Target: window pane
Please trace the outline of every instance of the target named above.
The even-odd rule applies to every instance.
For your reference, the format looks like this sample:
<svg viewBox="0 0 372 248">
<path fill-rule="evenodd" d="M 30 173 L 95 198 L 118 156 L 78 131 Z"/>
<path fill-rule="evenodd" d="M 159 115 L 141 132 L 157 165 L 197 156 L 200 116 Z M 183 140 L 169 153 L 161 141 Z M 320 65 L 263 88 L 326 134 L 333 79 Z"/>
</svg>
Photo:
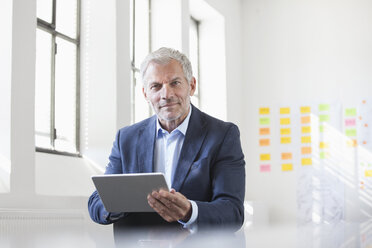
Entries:
<svg viewBox="0 0 372 248">
<path fill-rule="evenodd" d="M 145 99 L 143 94 L 142 91 L 142 82 L 140 78 L 140 74 L 137 72 L 136 71 L 135 76 L 137 81 L 136 84 L 134 91 L 135 91 L 135 122 L 137 122 L 143 120 L 151 115 L 151 113 L 149 105 Z"/>
<path fill-rule="evenodd" d="M 37 17 L 47 22 L 51 23 L 52 21 L 52 4 L 53 0 L 37 0 Z"/>
<path fill-rule="evenodd" d="M 192 17 L 190 20 L 189 41 L 189 51 L 190 53 L 189 58 L 192 65 L 193 73 L 193 74 L 196 79 L 197 86 L 194 95 L 191 99 L 192 103 L 196 106 L 199 107 L 199 89 L 198 91 L 199 85 L 199 66 L 198 62 L 199 62 L 198 41 L 198 24 Z"/>
<path fill-rule="evenodd" d="M 51 35 L 48 33 L 41 30 L 37 29 L 36 38 L 36 59 L 35 102 L 35 145 L 38 147 L 51 148 L 50 143 L 50 114 L 51 92 L 51 87 L 50 89 L 51 81 Z"/>
<path fill-rule="evenodd" d="M 56 30 L 61 33 L 69 36 L 73 38 L 77 37 L 76 36 L 77 18 L 77 0 L 57 0 L 56 7 Z"/>
<path fill-rule="evenodd" d="M 140 68 L 140 65 L 142 61 L 149 52 L 149 0 L 135 0 L 135 64 L 136 68 Z"/>
<path fill-rule="evenodd" d="M 76 152 L 75 145 L 76 109 L 76 45 L 72 43 L 59 38 L 56 39 L 57 47 L 56 64 L 55 87 L 55 127 L 57 131 L 57 138 L 55 141 L 55 149 L 61 151 Z"/>
</svg>

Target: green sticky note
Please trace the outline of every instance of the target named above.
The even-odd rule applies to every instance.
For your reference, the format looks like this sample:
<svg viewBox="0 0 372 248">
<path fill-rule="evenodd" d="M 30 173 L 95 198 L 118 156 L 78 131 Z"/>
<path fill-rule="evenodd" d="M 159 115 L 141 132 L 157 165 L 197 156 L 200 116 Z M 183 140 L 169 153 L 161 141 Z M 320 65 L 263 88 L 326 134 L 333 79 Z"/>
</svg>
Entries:
<svg viewBox="0 0 372 248">
<path fill-rule="evenodd" d="M 328 115 L 319 115 L 319 122 L 328 122 L 330 120 L 330 116 Z"/>
<path fill-rule="evenodd" d="M 325 157 L 325 152 L 320 152 L 319 155 L 320 159 L 325 159 L 326 155 Z"/>
<path fill-rule="evenodd" d="M 260 118 L 259 121 L 260 125 L 269 125 L 270 123 L 270 118 L 264 117 L 266 118 Z"/>
<path fill-rule="evenodd" d="M 328 104 L 319 104 L 318 108 L 320 112 L 321 111 L 329 111 L 330 109 L 330 105 Z"/>
<path fill-rule="evenodd" d="M 323 127 L 325 126 L 321 125 L 319 127 L 319 132 L 322 133 L 323 133 L 325 128 Z"/>
<path fill-rule="evenodd" d="M 356 108 L 348 108 L 346 109 L 345 110 L 345 116 L 350 117 L 355 117 L 356 115 Z"/>
<path fill-rule="evenodd" d="M 351 137 L 355 137 L 357 133 L 356 131 L 358 130 L 355 129 L 347 129 L 345 132 L 346 136 Z"/>
</svg>

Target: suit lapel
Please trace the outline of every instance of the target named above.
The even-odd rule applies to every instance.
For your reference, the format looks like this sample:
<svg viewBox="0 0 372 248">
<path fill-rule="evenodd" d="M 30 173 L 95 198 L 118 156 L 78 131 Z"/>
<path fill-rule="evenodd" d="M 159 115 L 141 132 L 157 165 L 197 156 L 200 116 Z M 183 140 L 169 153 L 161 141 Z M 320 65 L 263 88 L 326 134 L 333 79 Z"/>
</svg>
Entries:
<svg viewBox="0 0 372 248">
<path fill-rule="evenodd" d="M 194 161 L 200 149 L 206 134 L 204 127 L 205 124 L 202 118 L 201 113 L 198 109 L 192 106 L 192 111 L 188 127 L 182 148 L 179 160 L 173 178 L 172 186 L 176 191 L 180 190 L 184 182 L 192 164 Z"/>
<path fill-rule="evenodd" d="M 142 127 L 139 131 L 138 141 L 136 145 L 137 157 L 137 168 L 139 173 L 144 173 L 153 172 L 154 168 L 154 147 L 155 143 L 156 121 L 156 116 L 151 117 L 148 122 L 148 123 L 142 126 Z"/>
</svg>

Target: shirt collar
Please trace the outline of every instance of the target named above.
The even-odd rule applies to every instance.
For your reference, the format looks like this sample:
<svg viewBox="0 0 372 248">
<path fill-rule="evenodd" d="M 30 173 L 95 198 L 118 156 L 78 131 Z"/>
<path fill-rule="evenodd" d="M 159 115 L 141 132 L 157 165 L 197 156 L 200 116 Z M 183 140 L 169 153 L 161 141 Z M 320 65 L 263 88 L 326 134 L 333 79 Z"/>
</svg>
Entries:
<svg viewBox="0 0 372 248">
<path fill-rule="evenodd" d="M 171 132 L 171 133 L 177 130 L 185 136 L 188 126 L 192 110 L 192 107 L 190 103 L 190 105 L 189 112 L 187 116 L 181 124 L 175 129 Z M 160 124 L 159 119 L 158 117 L 157 120 L 157 126 L 156 130 L 157 130 L 156 134 L 158 138 L 159 131 L 165 133 L 163 132 L 167 132 L 167 130 L 163 129 Z"/>
</svg>

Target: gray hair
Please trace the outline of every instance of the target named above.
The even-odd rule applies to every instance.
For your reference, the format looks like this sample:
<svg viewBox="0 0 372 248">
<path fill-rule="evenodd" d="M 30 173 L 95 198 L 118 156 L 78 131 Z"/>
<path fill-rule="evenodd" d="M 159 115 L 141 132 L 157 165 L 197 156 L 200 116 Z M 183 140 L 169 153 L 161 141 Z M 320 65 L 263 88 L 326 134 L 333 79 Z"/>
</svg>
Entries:
<svg viewBox="0 0 372 248">
<path fill-rule="evenodd" d="M 177 50 L 170 48 L 163 47 L 147 55 L 141 64 L 140 68 L 140 72 L 143 84 L 144 86 L 145 84 L 145 80 L 144 80 L 146 72 L 148 65 L 152 62 L 154 62 L 158 64 L 167 64 L 169 63 L 171 59 L 173 59 L 179 62 L 182 67 L 184 75 L 189 84 L 191 80 L 193 75 L 192 71 L 192 67 L 190 62 L 186 55 L 185 55 Z"/>
</svg>

